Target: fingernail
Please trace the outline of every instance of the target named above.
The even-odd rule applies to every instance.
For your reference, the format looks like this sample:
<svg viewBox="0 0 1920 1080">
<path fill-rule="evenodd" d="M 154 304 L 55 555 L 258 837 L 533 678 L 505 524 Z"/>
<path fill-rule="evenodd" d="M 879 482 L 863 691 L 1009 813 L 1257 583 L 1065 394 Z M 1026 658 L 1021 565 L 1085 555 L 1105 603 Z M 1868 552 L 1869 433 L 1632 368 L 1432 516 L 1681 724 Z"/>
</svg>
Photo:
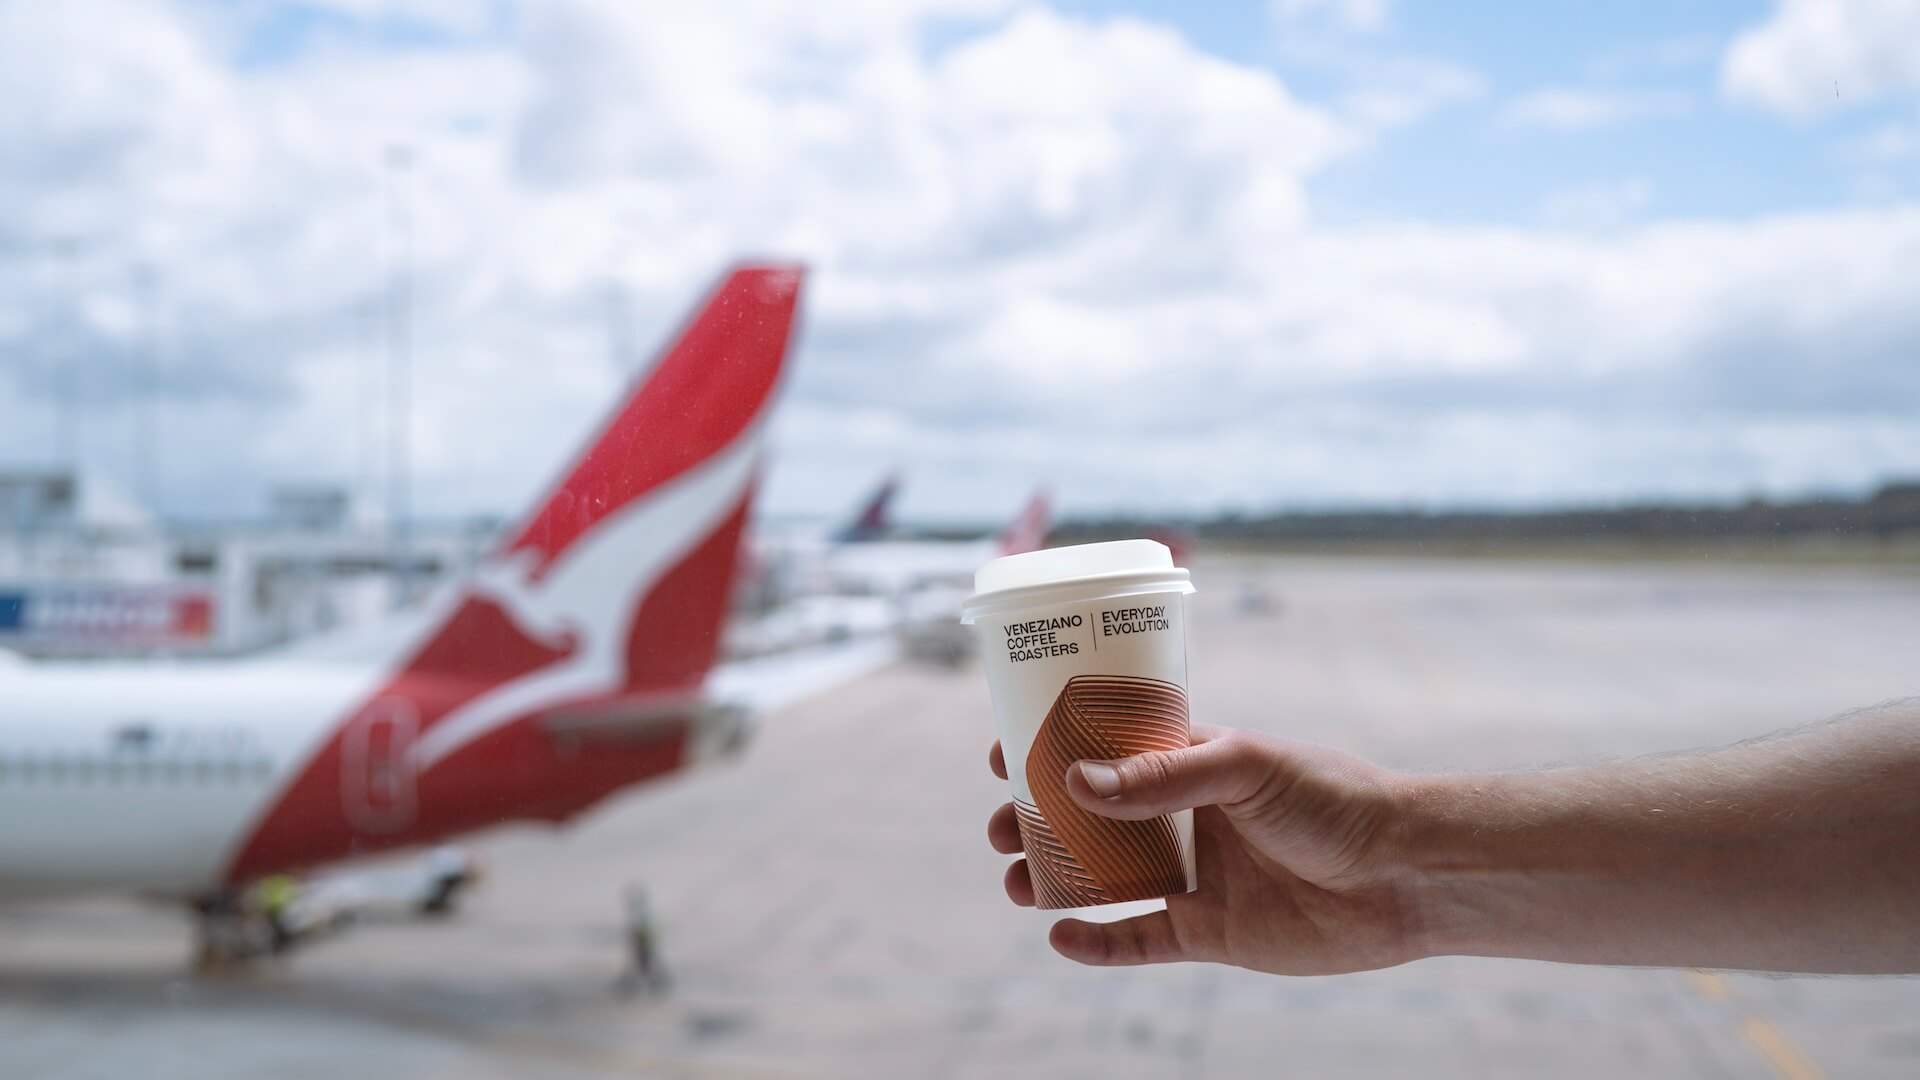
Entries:
<svg viewBox="0 0 1920 1080">
<path fill-rule="evenodd" d="M 1117 770 L 1109 764 L 1092 761 L 1082 761 L 1079 766 L 1082 777 L 1093 792 L 1102 797 L 1110 797 L 1118 794 L 1120 790 L 1120 780 Z"/>
</svg>

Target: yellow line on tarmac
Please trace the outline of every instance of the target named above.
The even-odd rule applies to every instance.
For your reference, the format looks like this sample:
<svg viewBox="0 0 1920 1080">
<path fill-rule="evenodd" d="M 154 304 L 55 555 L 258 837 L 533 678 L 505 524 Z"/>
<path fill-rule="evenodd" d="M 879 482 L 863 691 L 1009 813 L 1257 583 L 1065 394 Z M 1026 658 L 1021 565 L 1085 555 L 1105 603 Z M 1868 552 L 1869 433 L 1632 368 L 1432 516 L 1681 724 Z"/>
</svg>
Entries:
<svg viewBox="0 0 1920 1080">
<path fill-rule="evenodd" d="M 1757 1017 L 1749 1017 L 1744 1024 L 1743 1033 L 1768 1060 L 1784 1080 L 1822 1080 L 1824 1075 L 1818 1067 L 1795 1047 L 1779 1030 L 1766 1021 Z"/>
<path fill-rule="evenodd" d="M 1765 1058 L 1783 1080 L 1823 1080 L 1825 1074 L 1775 1026 L 1758 1016 L 1748 1016 L 1742 1024 L 1742 1034 Z M 1690 970 L 1684 973 L 1688 982 L 1701 997 L 1713 1002 L 1728 1002 L 1732 1000 L 1732 993 L 1728 983 L 1719 975 L 1708 971 Z"/>
</svg>

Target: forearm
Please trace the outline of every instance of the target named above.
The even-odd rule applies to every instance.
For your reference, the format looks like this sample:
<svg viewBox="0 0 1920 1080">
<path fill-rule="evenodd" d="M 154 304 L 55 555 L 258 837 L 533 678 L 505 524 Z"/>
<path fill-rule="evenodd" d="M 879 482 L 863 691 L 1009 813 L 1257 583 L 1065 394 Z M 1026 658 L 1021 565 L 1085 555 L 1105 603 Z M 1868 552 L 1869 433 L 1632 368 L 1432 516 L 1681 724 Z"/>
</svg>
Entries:
<svg viewBox="0 0 1920 1080">
<path fill-rule="evenodd" d="M 1410 931 L 1422 953 L 1506 956 L 1589 963 L 1666 965 L 1833 972 L 1920 972 L 1920 699 L 1867 710 L 1836 722 L 1727 750 L 1586 769 L 1407 781 L 1399 840 L 1412 871 L 1407 888 Z"/>
</svg>

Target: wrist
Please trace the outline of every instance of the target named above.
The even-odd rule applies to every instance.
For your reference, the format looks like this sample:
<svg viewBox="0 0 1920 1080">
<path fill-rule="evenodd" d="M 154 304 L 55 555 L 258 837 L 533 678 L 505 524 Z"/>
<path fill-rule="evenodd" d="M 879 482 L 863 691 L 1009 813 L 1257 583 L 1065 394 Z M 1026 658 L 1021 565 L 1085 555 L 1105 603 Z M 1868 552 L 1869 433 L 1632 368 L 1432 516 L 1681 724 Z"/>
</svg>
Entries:
<svg viewBox="0 0 1920 1080">
<path fill-rule="evenodd" d="M 1388 865 L 1395 866 L 1405 947 L 1412 958 L 1452 955 L 1500 955 L 1484 895 L 1501 872 L 1495 856 L 1497 836 L 1503 832 L 1494 809 L 1507 801 L 1499 776 L 1405 776 L 1397 781 Z"/>
</svg>

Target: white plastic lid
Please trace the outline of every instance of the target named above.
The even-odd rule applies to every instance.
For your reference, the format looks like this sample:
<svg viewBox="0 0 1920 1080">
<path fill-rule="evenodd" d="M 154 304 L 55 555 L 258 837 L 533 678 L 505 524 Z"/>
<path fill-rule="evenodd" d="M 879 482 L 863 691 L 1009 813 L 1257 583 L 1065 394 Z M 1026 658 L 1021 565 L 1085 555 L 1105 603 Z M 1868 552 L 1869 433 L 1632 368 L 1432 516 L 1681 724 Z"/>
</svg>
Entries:
<svg viewBox="0 0 1920 1080">
<path fill-rule="evenodd" d="M 1176 567 L 1166 545 L 1143 538 L 1046 549 L 1001 557 L 986 564 L 975 573 L 975 593 L 963 604 L 962 621 L 971 623 L 977 615 L 1002 608 L 1058 602 L 1077 598 L 1070 594 L 1117 595 L 1153 591 L 1193 592 L 1187 569 Z"/>
</svg>

